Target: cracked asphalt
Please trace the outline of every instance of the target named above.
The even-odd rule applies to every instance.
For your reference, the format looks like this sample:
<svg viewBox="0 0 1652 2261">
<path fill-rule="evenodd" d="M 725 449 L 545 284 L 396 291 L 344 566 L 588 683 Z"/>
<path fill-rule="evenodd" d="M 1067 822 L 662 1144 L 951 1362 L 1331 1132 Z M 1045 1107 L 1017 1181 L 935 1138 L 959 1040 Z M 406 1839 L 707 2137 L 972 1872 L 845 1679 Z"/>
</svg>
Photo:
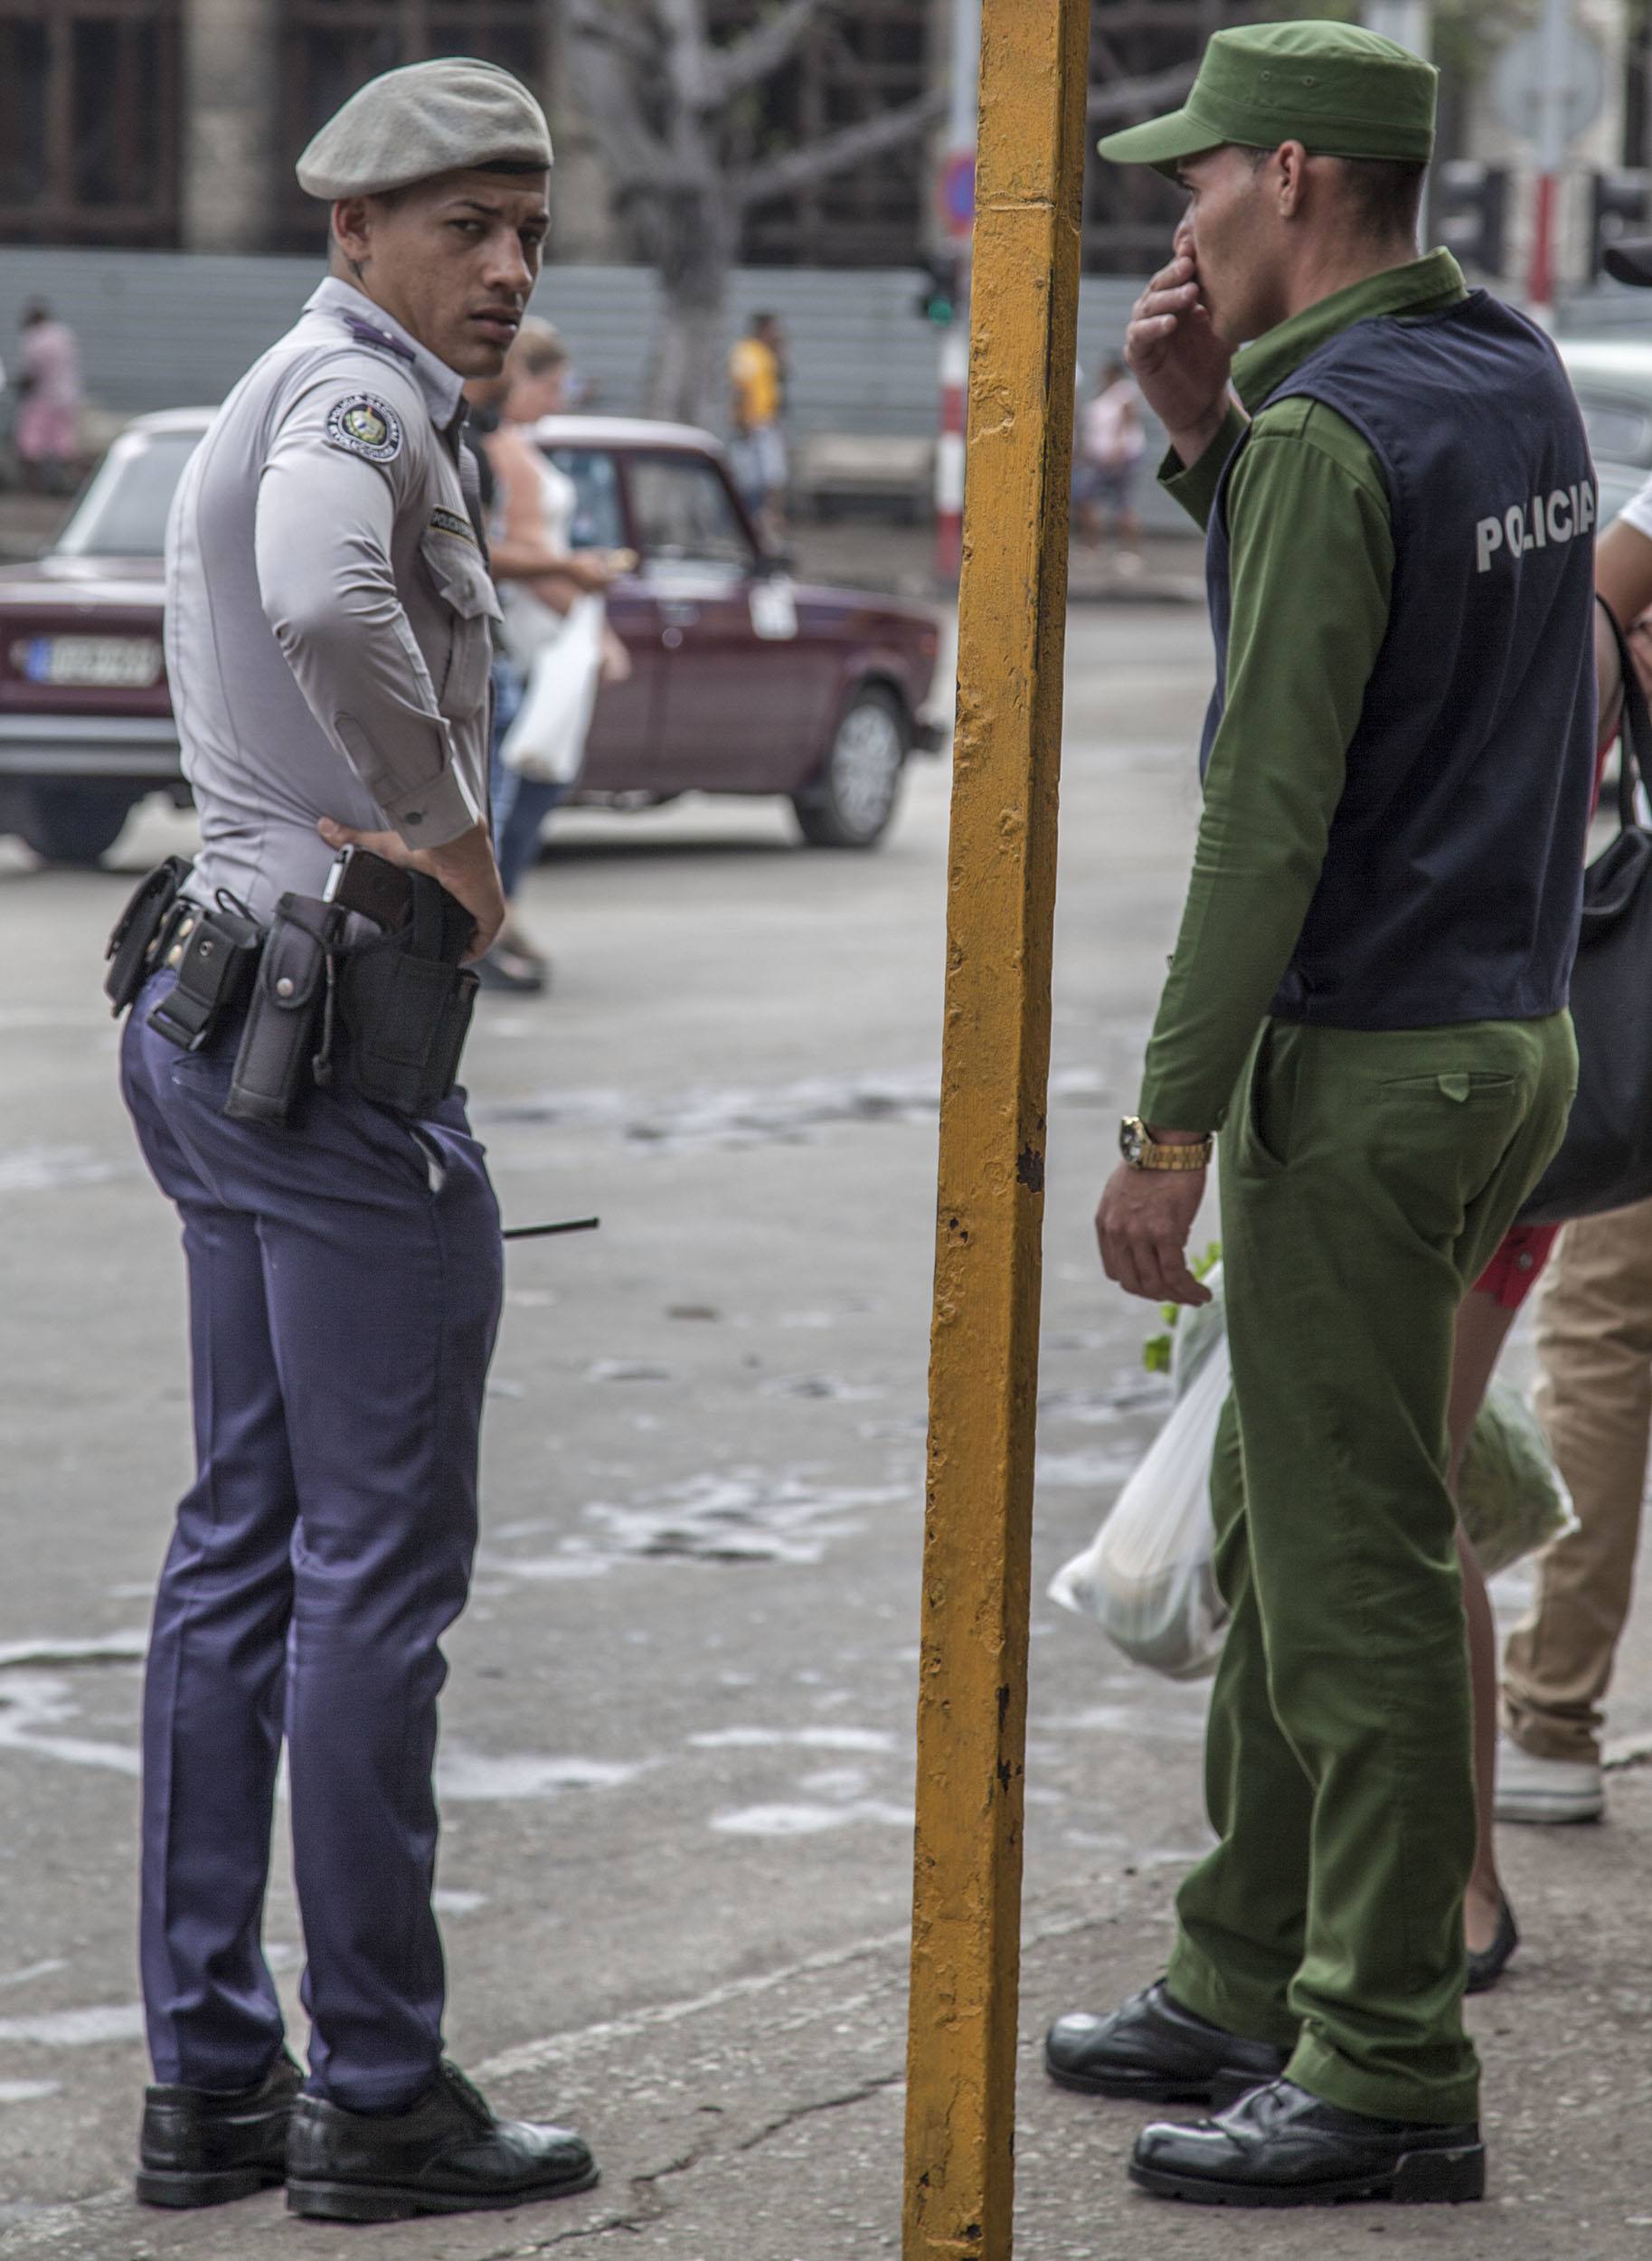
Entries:
<svg viewBox="0 0 1652 2261">
<path fill-rule="evenodd" d="M 181 1284 L 173 1217 L 142 1176 L 113 1088 L 114 1034 L 98 993 L 101 941 L 133 875 L 187 834 L 164 809 L 145 812 L 103 875 L 40 871 L 0 843 L 0 1220 L 10 1270 L 0 1317 L 7 1539 L 0 1616 L 0 2261 L 332 2261 L 341 2256 L 490 2261 L 571 2248 L 691 2261 L 869 2261 L 898 2252 L 912 1721 L 945 875 L 946 776 L 924 763 L 886 849 L 868 858 L 801 853 L 774 807 L 688 801 L 641 819 L 575 815 L 530 885 L 525 914 L 558 961 L 551 998 L 486 1001 L 466 1065 L 509 1222 L 601 1212 L 599 1235 L 514 1245 L 486 1440 L 485 1539 L 472 1607 L 453 1637 L 441 1758 L 450 2048 L 505 2108 L 581 2125 L 604 2163 L 600 2188 L 556 2206 L 364 2229 L 291 2221 L 277 2195 L 194 2217 L 139 2213 L 127 2185 L 144 2067 L 132 1950 L 137 1700 L 148 1589 L 188 1460 Z M 1644 1924 L 1652 1777 L 1626 1762 L 1601 1830 L 1507 1832 L 1509 1880 L 1526 1940 L 1506 1987 L 1473 2010 L 1486 2053 L 1494 2190 L 1482 2209 L 1251 2218 L 1158 2207 L 1128 2192 L 1120 2166 L 1140 2114 L 1053 2091 L 1037 2070 L 1038 2034 L 1056 2010 L 1109 2004 L 1161 1968 L 1175 1880 L 1204 1841 L 1198 1765 L 1204 1693 L 1133 1670 L 1043 1597 L 1154 1433 L 1163 1399 L 1138 1363 L 1153 1319 L 1105 1288 L 1088 1222 L 1172 935 L 1196 807 L 1193 757 L 1210 658 L 1197 612 L 1150 607 L 1074 616 L 1063 800 L 1031 1702 L 1018 2254 L 1032 2261 L 1368 2255 L 1373 2235 L 1427 2261 L 1618 2261 L 1652 2253 L 1652 1987 Z M 1638 1610 L 1612 1724 L 1625 1762 L 1652 1749 L 1645 1606 Z M 267 1937 L 294 2020 L 302 1944 L 280 1827 Z"/>
</svg>

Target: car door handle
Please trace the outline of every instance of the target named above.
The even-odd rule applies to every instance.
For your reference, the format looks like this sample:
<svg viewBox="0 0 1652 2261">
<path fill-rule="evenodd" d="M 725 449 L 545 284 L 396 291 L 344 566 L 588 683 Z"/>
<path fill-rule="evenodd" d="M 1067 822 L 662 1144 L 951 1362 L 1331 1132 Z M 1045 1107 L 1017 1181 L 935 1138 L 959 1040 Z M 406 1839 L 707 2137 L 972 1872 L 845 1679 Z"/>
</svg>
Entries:
<svg viewBox="0 0 1652 2261">
<path fill-rule="evenodd" d="M 661 601 L 660 616 L 669 626 L 679 629 L 694 625 L 700 619 L 701 608 L 697 603 L 677 601 Z"/>
</svg>

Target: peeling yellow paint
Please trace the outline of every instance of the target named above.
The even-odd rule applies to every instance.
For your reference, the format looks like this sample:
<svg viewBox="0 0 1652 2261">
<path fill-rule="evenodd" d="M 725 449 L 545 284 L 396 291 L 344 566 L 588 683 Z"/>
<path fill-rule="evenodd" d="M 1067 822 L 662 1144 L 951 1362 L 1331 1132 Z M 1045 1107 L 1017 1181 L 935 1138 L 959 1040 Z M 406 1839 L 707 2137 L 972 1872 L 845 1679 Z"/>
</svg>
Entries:
<svg viewBox="0 0 1652 2261">
<path fill-rule="evenodd" d="M 921 1659 L 903 2254 L 906 2261 L 1010 2261 L 1031 1514 L 1071 434 L 1090 0 L 983 0 L 982 80 L 957 746 L 953 797 Z"/>
</svg>

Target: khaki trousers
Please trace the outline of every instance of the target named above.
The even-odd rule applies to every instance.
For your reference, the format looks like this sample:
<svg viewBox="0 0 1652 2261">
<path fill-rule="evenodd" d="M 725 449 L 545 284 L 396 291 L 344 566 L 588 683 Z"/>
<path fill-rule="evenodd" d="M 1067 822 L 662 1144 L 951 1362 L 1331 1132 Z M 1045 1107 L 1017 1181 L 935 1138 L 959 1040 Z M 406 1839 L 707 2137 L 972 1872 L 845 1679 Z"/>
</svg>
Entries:
<svg viewBox="0 0 1652 2261">
<path fill-rule="evenodd" d="M 1567 1226 L 1544 1285 L 1539 1310 L 1537 1410 L 1580 1518 L 1578 1530 L 1556 1542 L 1540 1557 L 1534 1606 L 1510 1639 L 1505 1659 L 1505 1714 L 1509 1732 L 1521 1747 L 1538 1758 L 1598 1762 L 1605 1696 L 1631 1597 L 1652 1424 L 1652 1200 Z"/>
</svg>

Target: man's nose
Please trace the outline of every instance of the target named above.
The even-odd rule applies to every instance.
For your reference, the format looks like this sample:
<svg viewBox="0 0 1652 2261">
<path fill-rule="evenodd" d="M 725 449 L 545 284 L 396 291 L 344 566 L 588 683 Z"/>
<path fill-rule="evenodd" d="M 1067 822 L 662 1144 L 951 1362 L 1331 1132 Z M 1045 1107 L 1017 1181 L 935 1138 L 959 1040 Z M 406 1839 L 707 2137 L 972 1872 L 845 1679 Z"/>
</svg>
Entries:
<svg viewBox="0 0 1652 2261">
<path fill-rule="evenodd" d="M 514 230 L 489 237 L 486 279 L 490 288 L 511 290 L 525 298 L 532 289 L 536 277 L 536 270 L 519 237 Z"/>
</svg>

